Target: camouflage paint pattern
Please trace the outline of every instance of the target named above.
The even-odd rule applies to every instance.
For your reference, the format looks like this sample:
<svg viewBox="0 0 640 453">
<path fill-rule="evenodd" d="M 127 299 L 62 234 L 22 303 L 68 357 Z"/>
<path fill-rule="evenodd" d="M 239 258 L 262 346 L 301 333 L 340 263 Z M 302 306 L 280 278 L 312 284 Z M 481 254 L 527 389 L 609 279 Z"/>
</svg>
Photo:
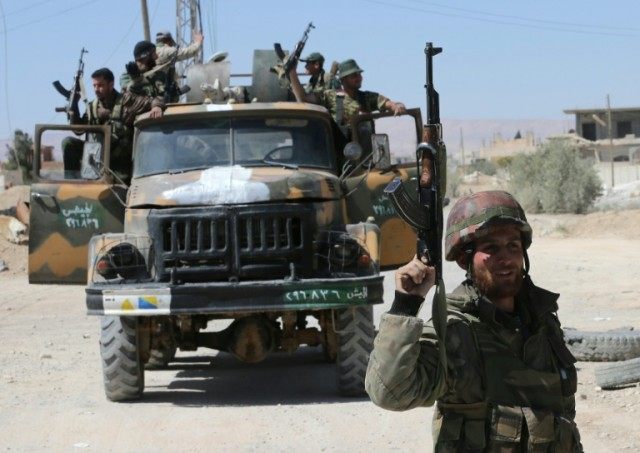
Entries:
<svg viewBox="0 0 640 453">
<path fill-rule="evenodd" d="M 342 195 L 338 178 L 332 173 L 316 170 L 301 169 L 297 170 L 271 167 L 254 167 L 226 166 L 175 174 L 160 174 L 132 180 L 128 205 L 132 208 L 148 205 L 153 205 L 167 207 L 185 205 L 197 206 L 202 205 L 240 204 L 256 202 L 310 199 L 338 200 Z"/>
<path fill-rule="evenodd" d="M 82 184 L 40 183 L 31 185 L 29 251 L 29 283 L 87 283 L 87 248 L 90 238 L 97 234 L 122 231 L 124 209 L 106 183 L 87 182 Z"/>
<path fill-rule="evenodd" d="M 408 262 L 415 255 L 416 234 L 407 224 L 398 217 L 384 190 L 388 183 L 396 177 L 401 177 L 409 187 L 415 187 L 415 181 L 410 181 L 411 177 L 416 175 L 415 165 L 383 173 L 379 170 L 373 169 L 362 184 L 358 185 L 363 176 L 362 174 L 347 179 L 346 183 L 348 192 L 357 187 L 346 200 L 347 211 L 349 219 L 365 219 L 372 217 L 380 229 L 380 268 L 386 268 Z"/>
</svg>

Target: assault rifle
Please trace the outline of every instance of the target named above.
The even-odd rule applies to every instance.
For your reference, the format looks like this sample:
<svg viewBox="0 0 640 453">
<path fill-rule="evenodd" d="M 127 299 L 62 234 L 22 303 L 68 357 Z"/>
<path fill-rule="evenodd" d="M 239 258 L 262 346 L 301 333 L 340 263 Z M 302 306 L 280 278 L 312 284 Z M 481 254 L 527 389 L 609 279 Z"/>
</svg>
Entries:
<svg viewBox="0 0 640 453">
<path fill-rule="evenodd" d="M 71 124 L 80 117 L 78 104 L 81 98 L 86 102 L 86 97 L 83 80 L 84 65 L 83 58 L 85 53 L 89 52 L 82 47 L 77 70 L 75 75 L 73 84 L 70 90 L 65 89 L 63 85 L 57 80 L 53 82 L 54 88 L 68 101 L 66 106 L 62 107 L 56 107 L 55 112 L 66 112 L 68 119 Z"/>
<path fill-rule="evenodd" d="M 439 96 L 433 84 L 433 57 L 442 52 L 442 48 L 433 47 L 432 43 L 428 42 L 425 47 L 426 63 L 426 92 L 427 122 L 423 130 L 423 142 L 418 145 L 416 152 L 417 184 L 417 202 L 405 189 L 400 178 L 396 178 L 384 189 L 400 217 L 417 231 L 417 257 L 436 269 L 436 291 L 432 307 L 432 318 L 439 342 L 441 373 L 446 372 L 446 358 L 444 344 L 446 325 L 446 308 L 445 291 L 442 272 L 442 247 L 444 195 L 446 186 L 446 150 L 442 137 L 442 127 L 439 114 Z"/>
<path fill-rule="evenodd" d="M 181 95 L 190 91 L 190 86 L 186 84 L 180 87 L 176 79 L 176 72 L 175 65 L 177 61 L 179 50 L 177 47 L 175 52 L 169 63 L 165 72 L 165 76 L 164 103 L 167 104 L 173 102 L 178 102 Z"/>
<path fill-rule="evenodd" d="M 274 49 L 278 57 L 282 62 L 282 67 L 278 66 L 271 69 L 274 72 L 281 76 L 285 76 L 288 80 L 290 70 L 298 61 L 304 48 L 310 32 L 315 27 L 311 21 L 307 26 L 301 38 L 297 43 L 294 50 L 288 55 L 282 48 L 281 43 L 274 43 Z"/>
</svg>

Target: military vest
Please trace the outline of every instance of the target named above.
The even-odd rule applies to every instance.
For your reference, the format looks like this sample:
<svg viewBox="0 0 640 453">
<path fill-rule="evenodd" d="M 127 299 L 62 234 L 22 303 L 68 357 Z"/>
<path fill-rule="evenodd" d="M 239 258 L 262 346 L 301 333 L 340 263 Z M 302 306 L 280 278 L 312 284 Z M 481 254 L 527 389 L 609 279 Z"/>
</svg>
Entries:
<svg viewBox="0 0 640 453">
<path fill-rule="evenodd" d="M 133 130 L 123 122 L 124 113 L 123 102 L 123 97 L 121 93 L 116 92 L 116 98 L 113 106 L 110 112 L 108 119 L 100 119 L 98 115 L 99 100 L 95 99 L 89 104 L 88 115 L 88 123 L 94 125 L 107 124 L 111 125 L 110 168 L 114 171 L 122 178 L 126 179 L 130 176 L 132 163 L 132 144 Z"/>
<path fill-rule="evenodd" d="M 468 333 L 467 342 L 474 351 L 462 351 L 461 356 L 477 357 L 476 379 L 481 381 L 472 383 L 478 388 L 465 394 L 464 382 L 439 399 L 434 414 L 434 439 L 436 452 L 535 452 L 539 451 L 576 452 L 582 451 L 578 431 L 573 420 L 575 408 L 574 396 L 577 386 L 575 360 L 564 343 L 560 326 L 554 313 L 557 309 L 554 295 L 534 286 L 527 277 L 524 290 L 533 296 L 529 306 L 545 302 L 549 310 L 533 314 L 531 319 L 511 336 L 508 329 L 498 327 L 477 310 L 479 299 L 458 299 L 455 304 L 449 303 L 449 325 L 461 323 L 456 330 Z M 473 369 L 473 363 L 462 364 L 455 356 L 450 361 L 449 372 L 450 380 L 461 376 L 466 372 L 460 368 Z M 484 298 L 483 304 L 492 304 Z M 524 340 L 519 344 L 518 337 Z"/>
</svg>

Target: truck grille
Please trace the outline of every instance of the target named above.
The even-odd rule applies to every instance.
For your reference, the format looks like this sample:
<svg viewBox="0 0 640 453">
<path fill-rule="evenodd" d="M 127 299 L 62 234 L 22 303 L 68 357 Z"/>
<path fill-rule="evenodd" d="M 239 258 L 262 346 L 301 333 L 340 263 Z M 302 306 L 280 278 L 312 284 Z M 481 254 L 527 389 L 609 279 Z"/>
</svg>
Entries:
<svg viewBox="0 0 640 453">
<path fill-rule="evenodd" d="M 169 280 L 172 272 L 179 281 L 194 282 L 253 279 L 258 280 L 283 278 L 290 274 L 290 263 L 295 264 L 297 273 L 301 276 L 312 272 L 312 228 L 313 212 L 309 205 L 289 204 L 234 207 L 199 208 L 181 208 L 151 211 L 149 218 L 149 225 L 156 249 L 155 261 L 158 279 L 164 281 Z"/>
</svg>

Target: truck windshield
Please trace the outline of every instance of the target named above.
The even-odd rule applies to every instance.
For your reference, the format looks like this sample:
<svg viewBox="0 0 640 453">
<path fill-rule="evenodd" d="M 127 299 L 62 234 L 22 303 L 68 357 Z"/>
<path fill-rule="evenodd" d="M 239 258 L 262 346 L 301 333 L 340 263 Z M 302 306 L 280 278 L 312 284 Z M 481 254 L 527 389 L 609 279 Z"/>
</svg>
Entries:
<svg viewBox="0 0 640 453">
<path fill-rule="evenodd" d="M 162 173 L 172 173 L 225 165 L 259 166 L 308 167 L 335 169 L 336 161 L 329 137 L 328 127 L 322 121 L 306 118 L 251 118 L 186 120 L 156 124 L 141 129 L 137 137 L 134 155 L 134 177 Z"/>
</svg>

